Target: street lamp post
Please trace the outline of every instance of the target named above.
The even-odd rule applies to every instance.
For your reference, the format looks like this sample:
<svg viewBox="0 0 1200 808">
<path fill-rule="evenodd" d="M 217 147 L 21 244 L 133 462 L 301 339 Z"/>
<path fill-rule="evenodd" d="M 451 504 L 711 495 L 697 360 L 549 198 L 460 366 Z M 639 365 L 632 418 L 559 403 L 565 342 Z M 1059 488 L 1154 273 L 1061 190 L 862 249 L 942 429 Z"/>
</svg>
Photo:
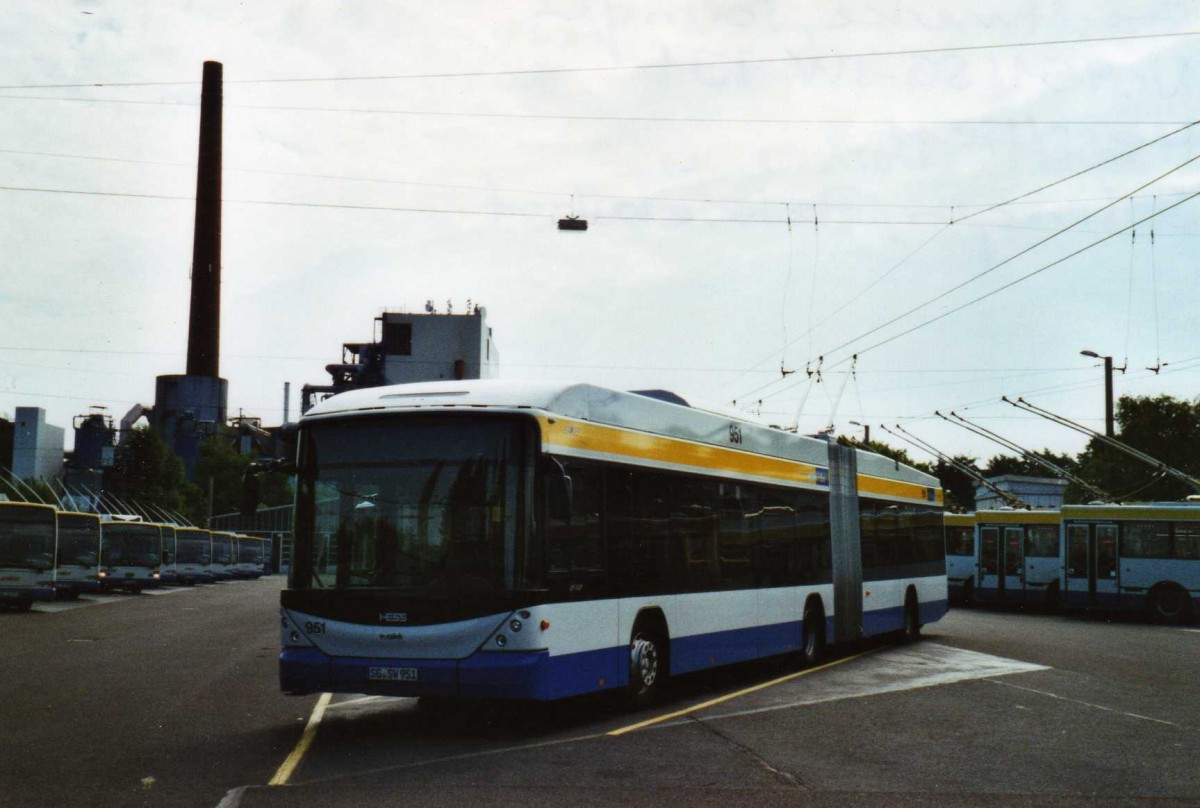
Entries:
<svg viewBox="0 0 1200 808">
<path fill-rule="evenodd" d="M 864 431 L 864 437 L 863 444 L 870 444 L 870 425 L 861 423 L 857 421 L 853 421 L 848 422 L 852 425 L 859 426 L 863 427 Z"/>
<path fill-rule="evenodd" d="M 1090 350 L 1083 350 L 1080 355 L 1092 358 L 1103 359 L 1105 370 L 1105 434 L 1109 437 L 1114 437 L 1113 394 L 1113 365 L 1112 356 L 1102 356 Z"/>
</svg>

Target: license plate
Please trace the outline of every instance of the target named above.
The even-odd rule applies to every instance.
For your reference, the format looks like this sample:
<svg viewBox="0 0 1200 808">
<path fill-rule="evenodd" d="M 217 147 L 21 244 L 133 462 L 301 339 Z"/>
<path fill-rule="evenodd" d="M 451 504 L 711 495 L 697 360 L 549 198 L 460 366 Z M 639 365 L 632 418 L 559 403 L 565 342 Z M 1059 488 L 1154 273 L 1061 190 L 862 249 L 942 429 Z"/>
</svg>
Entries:
<svg viewBox="0 0 1200 808">
<path fill-rule="evenodd" d="M 127 579 L 131 579 L 135 577 L 136 573 L 130 572 L 128 572 L 123 576 Z"/>
<path fill-rule="evenodd" d="M 398 681 L 413 682 L 418 681 L 418 669 L 411 667 L 370 667 L 368 670 L 368 679 L 374 681 Z"/>
</svg>

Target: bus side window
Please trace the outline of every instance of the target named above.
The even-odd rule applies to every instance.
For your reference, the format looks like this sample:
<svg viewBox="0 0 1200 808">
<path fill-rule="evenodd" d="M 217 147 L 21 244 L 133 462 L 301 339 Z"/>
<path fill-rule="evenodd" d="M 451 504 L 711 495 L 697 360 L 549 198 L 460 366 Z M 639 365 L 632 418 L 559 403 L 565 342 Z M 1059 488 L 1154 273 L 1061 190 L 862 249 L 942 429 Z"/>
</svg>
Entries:
<svg viewBox="0 0 1200 808">
<path fill-rule="evenodd" d="M 1200 560 L 1200 523 L 1190 522 L 1183 522 L 1174 524 L 1174 558 L 1182 560 Z"/>
<path fill-rule="evenodd" d="M 600 469 L 590 465 L 571 463 L 563 465 L 572 482 L 570 511 L 565 518 L 548 516 L 546 528 L 547 574 L 553 589 L 565 585 L 568 592 L 595 591 L 596 578 L 604 571 L 604 548 L 600 514 L 602 486 Z M 585 578 L 590 582 L 585 588 Z"/>
</svg>

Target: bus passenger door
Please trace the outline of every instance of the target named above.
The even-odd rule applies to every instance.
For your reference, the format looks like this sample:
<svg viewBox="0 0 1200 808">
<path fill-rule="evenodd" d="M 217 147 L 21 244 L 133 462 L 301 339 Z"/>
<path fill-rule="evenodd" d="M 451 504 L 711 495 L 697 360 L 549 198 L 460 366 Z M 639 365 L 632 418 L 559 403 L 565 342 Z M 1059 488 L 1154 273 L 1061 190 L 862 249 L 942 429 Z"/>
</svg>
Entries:
<svg viewBox="0 0 1200 808">
<path fill-rule="evenodd" d="M 1004 575 L 1001 586 L 1001 597 L 1022 598 L 1024 594 L 1024 584 L 1025 580 L 1023 551 L 1024 539 L 1024 529 L 1020 527 L 1006 527 L 1004 531 L 1003 554 Z"/>
<path fill-rule="evenodd" d="M 1093 604 L 1096 592 L 1096 581 L 1094 559 L 1094 544 L 1091 540 L 1089 524 L 1069 524 L 1067 528 L 1066 567 L 1066 600 L 1068 604 L 1077 606 Z"/>
<path fill-rule="evenodd" d="M 1120 597 L 1118 553 L 1117 554 L 1118 530 L 1117 524 L 1096 524 L 1094 528 L 1093 548 L 1095 591 L 1093 598 L 1094 605 L 1107 606 L 1118 606 Z"/>
<path fill-rule="evenodd" d="M 980 526 L 978 570 L 978 580 L 977 593 L 984 599 L 1003 597 L 1004 576 L 1000 572 L 1001 568 L 1000 563 L 1001 548 L 1000 543 L 1000 528 L 993 526 Z"/>
</svg>

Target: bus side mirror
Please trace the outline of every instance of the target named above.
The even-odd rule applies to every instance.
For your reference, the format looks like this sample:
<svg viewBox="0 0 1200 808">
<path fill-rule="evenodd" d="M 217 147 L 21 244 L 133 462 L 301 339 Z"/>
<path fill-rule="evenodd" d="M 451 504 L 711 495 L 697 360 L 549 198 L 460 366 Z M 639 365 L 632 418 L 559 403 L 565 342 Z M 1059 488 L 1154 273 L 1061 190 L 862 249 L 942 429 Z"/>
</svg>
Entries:
<svg viewBox="0 0 1200 808">
<path fill-rule="evenodd" d="M 548 458 L 546 478 L 546 491 L 548 511 L 550 518 L 558 520 L 566 520 L 570 516 L 573 491 L 572 481 L 561 464 L 555 458 Z"/>
<path fill-rule="evenodd" d="M 253 519 L 256 513 L 259 501 L 259 483 L 255 466 L 249 466 L 243 474 L 242 496 L 240 512 L 243 519 Z"/>
</svg>

